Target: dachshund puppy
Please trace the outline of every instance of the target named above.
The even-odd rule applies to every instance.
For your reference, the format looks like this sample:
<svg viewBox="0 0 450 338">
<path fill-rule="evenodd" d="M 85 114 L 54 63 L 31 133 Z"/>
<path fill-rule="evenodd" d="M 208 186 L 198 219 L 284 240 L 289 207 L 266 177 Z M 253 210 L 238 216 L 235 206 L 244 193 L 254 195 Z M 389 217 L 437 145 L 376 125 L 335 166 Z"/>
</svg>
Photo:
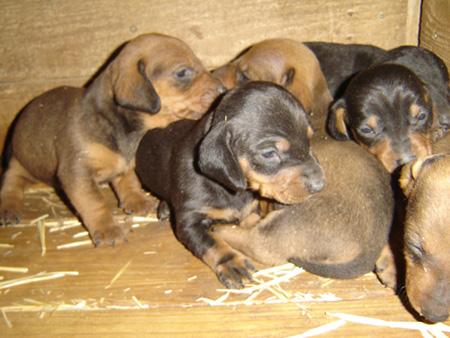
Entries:
<svg viewBox="0 0 450 338">
<path fill-rule="evenodd" d="M 416 311 L 431 322 L 445 321 L 449 317 L 450 299 L 450 199 L 450 153 L 445 154 L 438 154 L 417 160 L 403 167 L 400 182 L 405 194 L 408 198 L 405 227 L 405 244 L 404 251 L 406 262 L 406 289 L 409 301 Z"/>
<path fill-rule="evenodd" d="M 322 42 L 305 42 L 304 44 L 313 52 L 319 61 L 323 73 L 327 81 L 330 92 L 335 99 L 341 96 L 349 80 L 356 74 L 372 65 L 375 61 L 387 52 L 383 49 L 372 45 L 356 44 L 345 44 Z"/>
<path fill-rule="evenodd" d="M 314 128 L 320 130 L 324 128 L 328 108 L 332 100 L 325 78 L 321 70 L 319 62 L 311 51 L 301 43 L 291 39 L 268 39 L 251 46 L 242 52 L 236 59 L 214 71 L 214 75 L 221 79 L 224 85 L 229 89 L 251 80 L 257 80 L 274 82 L 286 88 L 301 102 L 304 108 L 311 116 L 311 120 Z"/>
<path fill-rule="evenodd" d="M 227 93 L 216 109 L 196 123 L 189 121 L 176 122 L 165 129 L 159 129 L 148 132 L 143 139 L 137 151 L 136 164 L 137 173 L 145 188 L 169 204 L 176 238 L 190 251 L 210 267 L 226 287 L 242 287 L 242 277 L 250 278 L 253 267 L 247 259 L 208 231 L 212 224 L 250 222 L 258 216 L 258 195 L 286 204 L 301 202 L 324 187 L 324 179 L 322 169 L 310 151 L 309 141 L 312 131 L 303 108 L 291 94 L 276 84 L 264 82 L 249 82 Z"/>
<path fill-rule="evenodd" d="M 342 279 L 353 278 L 374 270 L 375 264 L 382 248 L 387 242 L 392 220 L 394 202 L 390 185 L 390 176 L 376 159 L 351 141 L 342 143 L 332 140 L 316 140 L 311 146 L 324 171 L 327 183 L 324 189 L 298 204 L 283 207 L 271 212 L 264 218 L 253 226 L 239 226 L 219 225 L 214 227 L 213 236 L 221 239 L 245 255 L 265 264 L 274 265 L 291 262 L 302 267 L 312 273 L 325 277 Z"/>
<path fill-rule="evenodd" d="M 176 38 L 155 34 L 140 35 L 127 43 L 109 65 L 85 88 L 62 87 L 51 90 L 34 99 L 19 115 L 15 123 L 11 143 L 11 158 L 3 182 L 0 194 L 1 202 L 0 219 L 3 224 L 19 222 L 24 189 L 30 182 L 41 181 L 62 190 L 83 221 L 96 245 L 120 243 L 125 240 L 125 232 L 113 219 L 112 215 L 97 185 L 103 182 L 111 183 L 125 213 L 146 214 L 151 206 L 134 172 L 135 154 L 139 141 L 148 129 L 163 127 L 180 118 L 197 118 L 204 113 L 222 88 L 221 84 L 209 74 L 187 45 Z"/>
<path fill-rule="evenodd" d="M 344 96 L 333 104 L 328 123 L 328 129 L 332 136 L 339 140 L 345 140 L 352 138 L 377 157 L 390 172 L 399 166 L 416 158 L 431 154 L 433 119 L 437 129 L 447 129 L 449 113 L 448 80 L 447 70 L 443 62 L 436 56 L 427 50 L 416 47 L 400 47 L 390 51 L 367 70 L 361 72 L 351 80 L 345 91 Z"/>
</svg>

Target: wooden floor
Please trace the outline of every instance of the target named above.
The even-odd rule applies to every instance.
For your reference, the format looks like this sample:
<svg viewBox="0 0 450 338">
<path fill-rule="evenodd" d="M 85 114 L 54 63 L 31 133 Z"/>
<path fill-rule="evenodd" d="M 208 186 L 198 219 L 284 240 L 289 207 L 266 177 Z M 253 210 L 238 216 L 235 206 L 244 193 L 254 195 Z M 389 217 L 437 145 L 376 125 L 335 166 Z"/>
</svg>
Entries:
<svg viewBox="0 0 450 338">
<path fill-rule="evenodd" d="M 290 337 L 328 323 L 345 324 L 339 328 L 324 334 L 328 337 L 422 337 L 421 332 L 403 329 L 379 327 L 340 321 L 333 314 L 342 313 L 369 317 L 391 321 L 416 321 L 393 292 L 381 286 L 372 273 L 354 280 L 344 281 L 324 279 L 304 272 L 284 283 L 279 283 L 278 297 L 267 289 L 255 297 L 248 306 L 242 303 L 249 295 L 230 294 L 223 305 L 212 305 L 199 298 L 214 300 L 224 295 L 221 285 L 210 270 L 181 246 L 175 239 L 167 222 L 128 222 L 140 224 L 129 235 L 127 244 L 111 248 L 94 248 L 90 245 L 59 250 L 56 246 L 76 241 L 86 241 L 88 237 L 72 238 L 84 230 L 80 225 L 63 231 L 51 222 L 74 219 L 49 188 L 27 192 L 27 221 L 23 221 L 25 226 L 0 228 L 0 267 L 28 267 L 28 273 L 0 272 L 0 307 L 0 337 L 142 337 L 146 336 L 189 337 Z M 30 275 L 63 271 L 78 273 L 50 280 L 15 286 L 6 286 L 6 281 Z M 46 252 L 43 257 L 38 226 L 25 223 L 44 214 L 50 215 L 44 220 Z M 105 193 L 114 206 L 112 195 L 106 188 Z M 116 217 L 123 218 L 119 209 Z M 288 299 L 287 303 L 280 303 L 282 299 Z"/>
</svg>

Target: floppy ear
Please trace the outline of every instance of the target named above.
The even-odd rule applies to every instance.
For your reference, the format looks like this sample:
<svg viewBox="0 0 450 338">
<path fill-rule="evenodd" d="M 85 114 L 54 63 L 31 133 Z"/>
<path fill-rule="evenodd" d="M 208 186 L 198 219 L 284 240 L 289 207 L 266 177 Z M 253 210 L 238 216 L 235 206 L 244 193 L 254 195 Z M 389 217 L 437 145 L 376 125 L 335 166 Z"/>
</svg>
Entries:
<svg viewBox="0 0 450 338">
<path fill-rule="evenodd" d="M 332 137 L 338 140 L 342 141 L 350 139 L 347 127 L 347 109 L 345 99 L 341 98 L 332 105 L 330 111 L 327 124 L 328 126 L 328 130 Z"/>
<path fill-rule="evenodd" d="M 212 71 L 213 76 L 219 79 L 223 85 L 224 85 L 227 90 L 234 88 L 236 85 L 237 68 L 236 64 L 232 63 L 228 63 L 228 64 L 222 66 Z"/>
<path fill-rule="evenodd" d="M 232 135 L 225 129 L 226 122 L 219 122 L 218 124 L 213 126 L 203 139 L 198 150 L 198 166 L 201 172 L 206 176 L 232 191 L 242 190 L 246 188 L 246 182 L 236 156 L 231 148 L 230 140 Z"/>
<path fill-rule="evenodd" d="M 116 103 L 121 106 L 128 109 L 156 114 L 160 109 L 160 99 L 151 82 L 147 77 L 145 70 L 145 63 L 140 59 L 137 64 L 119 64 L 114 70 L 119 74 L 115 74 L 115 81 L 113 85 L 113 92 Z"/>
<path fill-rule="evenodd" d="M 293 82 L 295 74 L 295 69 L 293 68 L 289 68 L 283 75 L 281 80 L 281 84 L 283 87 L 287 87 L 288 86 Z"/>
<path fill-rule="evenodd" d="M 412 187 L 412 182 L 416 181 L 419 176 L 421 172 L 426 166 L 430 165 L 436 161 L 441 159 L 446 155 L 442 154 L 434 154 L 429 156 L 417 159 L 406 164 L 402 168 L 399 180 L 400 187 L 401 187 L 406 197 L 408 197 L 411 191 Z"/>
</svg>

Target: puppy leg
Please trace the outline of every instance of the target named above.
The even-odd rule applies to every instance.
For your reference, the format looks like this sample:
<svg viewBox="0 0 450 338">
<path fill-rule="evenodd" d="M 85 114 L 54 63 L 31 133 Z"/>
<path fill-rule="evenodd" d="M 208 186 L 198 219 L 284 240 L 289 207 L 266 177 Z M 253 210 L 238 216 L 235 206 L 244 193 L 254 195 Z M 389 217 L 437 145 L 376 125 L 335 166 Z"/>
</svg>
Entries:
<svg viewBox="0 0 450 338">
<path fill-rule="evenodd" d="M 126 241 L 126 236 L 124 230 L 114 222 L 112 215 L 102 194 L 94 180 L 85 176 L 77 176 L 61 175 L 60 179 L 63 189 L 70 201 L 81 216 L 83 222 L 87 228 L 93 241 L 96 246 L 109 245 L 113 245 Z"/>
<path fill-rule="evenodd" d="M 120 202 L 120 207 L 128 214 L 147 215 L 150 210 L 152 205 L 150 200 L 145 194 L 142 190 L 141 185 L 133 168 L 129 170 L 123 175 L 117 177 L 112 180 L 112 185 L 115 192 Z"/>
<path fill-rule="evenodd" d="M 20 222 L 20 210 L 22 206 L 24 197 L 24 189 L 35 180 L 28 172 L 18 161 L 15 157 L 12 157 L 7 170 L 4 175 L 2 187 L 0 193 L 0 199 L 1 203 L 0 212 L 0 224 L 16 224 Z"/>
<path fill-rule="evenodd" d="M 395 259 L 394 254 L 389 244 L 386 244 L 382 250 L 378 259 L 375 265 L 375 272 L 379 280 L 386 286 L 395 290 L 397 289 L 397 278 L 398 280 L 396 263 Z"/>
</svg>

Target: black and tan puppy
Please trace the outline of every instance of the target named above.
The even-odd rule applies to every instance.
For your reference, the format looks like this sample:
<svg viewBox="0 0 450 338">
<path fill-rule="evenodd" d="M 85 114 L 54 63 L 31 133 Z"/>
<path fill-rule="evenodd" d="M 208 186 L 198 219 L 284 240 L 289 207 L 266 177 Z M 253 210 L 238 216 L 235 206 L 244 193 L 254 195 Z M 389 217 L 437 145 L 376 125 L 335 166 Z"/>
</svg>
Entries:
<svg viewBox="0 0 450 338">
<path fill-rule="evenodd" d="M 374 270 L 375 264 L 382 248 L 387 242 L 393 214 L 393 199 L 390 184 L 390 176 L 378 161 L 354 143 L 350 142 L 343 143 L 332 140 L 321 140 L 312 143 L 312 148 L 324 170 L 327 183 L 324 189 L 298 204 L 283 207 L 271 212 L 254 226 L 237 226 L 221 225 L 214 227 L 213 234 L 247 256 L 265 264 L 274 265 L 291 262 L 304 268 L 312 273 L 329 278 L 353 278 Z"/>
<path fill-rule="evenodd" d="M 416 311 L 428 320 L 433 322 L 444 321 L 448 318 L 450 305 L 450 153 L 433 155 L 411 162 L 402 168 L 400 183 L 408 199 L 405 226 L 405 244 L 404 251 L 406 262 L 406 289 L 409 301 Z"/>
<path fill-rule="evenodd" d="M 346 44 L 323 42 L 303 42 L 307 47 L 312 50 L 319 61 L 322 71 L 326 79 L 331 94 L 335 99 L 341 96 L 349 80 L 357 73 L 368 68 L 378 59 L 387 52 L 383 49 L 372 45 L 358 44 Z"/>
<path fill-rule="evenodd" d="M 312 52 L 304 45 L 297 41 L 289 39 L 267 39 L 249 47 L 229 63 L 215 70 L 214 75 L 220 78 L 224 85 L 229 89 L 250 81 L 269 81 L 281 85 L 291 92 L 302 104 L 305 110 L 311 115 L 310 119 L 314 129 L 320 130 L 324 129 L 328 109 L 332 99 L 318 61 Z"/>
<path fill-rule="evenodd" d="M 416 158 L 431 154 L 432 129 L 447 130 L 449 116 L 448 77 L 447 70 L 443 62 L 436 56 L 427 50 L 416 47 L 400 47 L 390 51 L 367 70 L 361 72 L 350 81 L 342 98 L 335 102 L 332 107 L 328 123 L 328 129 L 332 136 L 339 140 L 347 140 L 352 138 L 377 157 L 389 171 Z"/>
<path fill-rule="evenodd" d="M 310 150 L 309 142 L 312 132 L 304 110 L 296 99 L 280 86 L 265 82 L 249 82 L 229 92 L 214 111 L 204 117 L 197 123 L 186 121 L 176 122 L 167 128 L 147 132 L 138 149 L 136 169 L 144 187 L 169 204 L 176 238 L 215 272 L 221 282 L 228 287 L 241 287 L 243 277 L 250 277 L 251 263 L 236 251 L 207 230 L 215 223 L 239 223 L 253 218 L 257 213 L 258 204 L 257 195 L 286 204 L 297 203 L 306 199 L 312 194 L 322 189 L 324 182 L 322 170 Z"/>
<path fill-rule="evenodd" d="M 110 64 L 85 88 L 62 87 L 51 90 L 34 99 L 21 113 L 16 121 L 12 136 L 12 156 L 4 176 L 1 192 L 1 204 L 0 219 L 3 224 L 19 222 L 24 189 L 30 182 L 41 181 L 63 190 L 65 194 L 82 219 L 96 245 L 118 243 L 125 239 L 124 229 L 114 222 L 112 215 L 97 185 L 103 182 L 111 183 L 125 212 L 141 214 L 148 213 L 150 206 L 148 199 L 142 191 L 134 170 L 135 154 L 139 141 L 148 129 L 165 126 L 171 122 L 183 118 L 197 118 L 205 112 L 218 93 L 222 85 L 209 74 L 187 45 L 177 38 L 157 34 L 140 35 L 126 44 Z"/>
</svg>

